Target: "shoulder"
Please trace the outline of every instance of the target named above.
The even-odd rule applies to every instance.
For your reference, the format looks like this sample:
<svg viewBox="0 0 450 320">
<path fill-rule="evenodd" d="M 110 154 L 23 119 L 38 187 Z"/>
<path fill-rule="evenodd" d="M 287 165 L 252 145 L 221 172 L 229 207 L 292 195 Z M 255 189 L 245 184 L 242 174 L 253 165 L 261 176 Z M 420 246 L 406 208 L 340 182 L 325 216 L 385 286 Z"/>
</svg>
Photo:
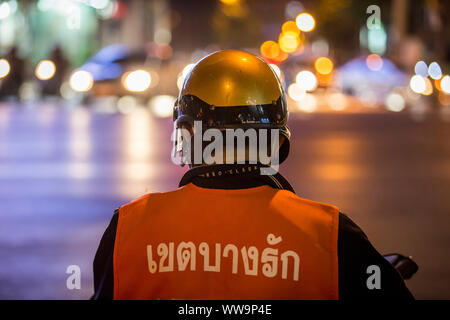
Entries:
<svg viewBox="0 0 450 320">
<path fill-rule="evenodd" d="M 135 211 L 140 209 L 144 209 L 150 206 L 154 205 L 158 202 L 163 203 L 171 198 L 174 198 L 184 191 L 182 190 L 188 189 L 184 186 L 174 190 L 165 192 L 161 192 L 147 193 L 139 197 L 120 207 L 119 210 L 121 216 L 126 215 L 131 211 Z"/>
<path fill-rule="evenodd" d="M 344 213 L 340 212 L 339 217 L 339 231 L 341 236 L 346 238 L 350 242 L 355 240 L 359 240 L 364 242 L 366 243 L 370 243 L 366 235 L 362 229 L 352 220 Z"/>
<path fill-rule="evenodd" d="M 338 230 L 339 226 L 339 209 L 335 206 L 324 203 L 302 198 L 289 191 L 280 190 L 276 193 L 274 197 L 270 202 L 271 206 L 280 214 L 297 225 L 309 228 L 311 232 L 314 230 L 319 234 L 326 234 L 331 235 L 331 239 L 337 247 Z"/>
<path fill-rule="evenodd" d="M 124 205 L 119 209 L 121 209 L 124 207 L 128 207 L 137 206 L 148 201 L 150 197 L 154 195 L 156 193 L 147 193 L 131 201 Z"/>
<path fill-rule="evenodd" d="M 325 212 L 337 215 L 339 214 L 339 208 L 333 205 L 325 203 L 303 198 L 290 191 L 284 190 L 277 190 L 276 194 L 280 201 L 284 202 L 286 205 L 291 204 L 303 207 L 306 209 L 314 211 L 325 211 Z"/>
<path fill-rule="evenodd" d="M 122 217 L 123 216 L 137 208 L 141 207 L 146 206 L 149 200 L 152 195 L 152 193 L 147 193 L 123 205 L 119 208 L 119 213 Z"/>
</svg>

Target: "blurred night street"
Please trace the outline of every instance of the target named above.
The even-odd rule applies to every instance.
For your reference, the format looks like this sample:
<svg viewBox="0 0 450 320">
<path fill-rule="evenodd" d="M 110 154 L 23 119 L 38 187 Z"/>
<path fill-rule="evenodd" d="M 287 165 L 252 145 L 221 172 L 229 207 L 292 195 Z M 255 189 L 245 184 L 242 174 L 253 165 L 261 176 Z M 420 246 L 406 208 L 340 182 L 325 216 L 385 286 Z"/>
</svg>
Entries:
<svg viewBox="0 0 450 320">
<path fill-rule="evenodd" d="M 29 0 L 0 0 L 0 300 L 89 299 L 94 295 L 93 263 L 96 252 L 96 298 L 143 297 L 161 298 L 163 290 L 187 289 L 185 296 L 217 297 L 231 288 L 244 295 L 316 297 L 330 299 L 359 297 L 412 298 L 402 280 L 416 299 L 450 299 L 450 36 L 450 0 L 401 0 L 383 1 L 361 0 Z M 420 269 L 410 280 L 404 268 L 416 265 L 409 259 L 390 260 L 374 251 L 361 231 L 332 207 L 304 201 L 285 191 L 257 195 L 262 198 L 241 197 L 235 206 L 215 206 L 216 211 L 225 208 L 227 215 L 211 216 L 217 230 L 240 241 L 258 237 L 239 231 L 249 213 L 271 212 L 282 228 L 267 235 L 266 243 L 271 246 L 285 240 L 278 248 L 257 248 L 255 244 L 233 244 L 233 274 L 246 279 L 238 290 L 220 269 L 221 245 L 217 243 L 215 266 L 210 266 L 205 252 L 203 269 L 195 265 L 207 240 L 200 239 L 197 254 L 194 240 L 180 240 L 174 256 L 174 244 L 182 234 L 171 223 L 176 223 L 192 234 L 220 237 L 205 226 L 206 214 L 195 220 L 189 215 L 172 217 L 168 213 L 200 213 L 200 203 L 210 214 L 212 205 L 229 201 L 215 200 L 210 189 L 239 190 L 260 187 L 262 183 L 278 189 L 291 190 L 278 175 L 255 179 L 255 169 L 268 164 L 260 153 L 243 166 L 240 157 L 253 157 L 249 148 L 266 148 L 262 137 L 234 136 L 251 146 L 232 146 L 214 136 L 221 148 L 227 144 L 226 155 L 217 149 L 194 164 L 189 182 L 207 180 L 207 197 L 199 191 L 181 201 L 161 200 L 162 221 L 136 224 L 127 235 L 146 242 L 147 256 L 136 254 L 140 262 L 110 254 L 119 252 L 134 253 L 140 246 L 116 237 L 118 219 L 108 227 L 115 210 L 145 194 L 175 190 L 189 166 L 181 167 L 170 155 L 183 155 L 185 138 L 213 129 L 222 134 L 230 128 L 243 133 L 243 129 L 271 129 L 271 137 L 280 137 L 281 147 L 269 149 L 283 161 L 290 143 L 290 154 L 279 170 L 292 185 L 299 197 L 336 206 L 360 227 L 380 254 L 403 254 L 416 262 Z M 392 277 L 379 287 L 363 279 L 372 267 Z M 151 237 L 158 239 L 158 273 L 154 275 Z M 132 275 L 122 297 L 118 292 L 118 274 Z M 256 248 L 252 271 L 243 251 Z M 246 153 L 230 154 L 239 164 L 219 163 L 235 149 Z M 166 246 L 163 237 L 170 237 L 171 252 L 166 267 Z M 295 262 L 292 279 L 287 280 L 289 260 Z M 157 226 L 162 236 L 150 236 L 149 226 Z M 223 216 L 239 224 L 219 222 Z M 98 251 L 100 241 L 107 228 L 107 236 Z M 145 219 L 155 218 L 142 208 Z M 300 248 L 288 248 L 288 239 Z M 290 202 L 277 202 L 284 195 Z M 145 274 L 136 271 L 145 264 Z M 289 237 L 291 232 L 306 238 Z M 119 260 L 125 268 L 115 268 Z M 199 146 L 206 150 L 206 139 Z M 255 204 L 265 205 L 257 210 Z"/>
<path fill-rule="evenodd" d="M 167 191 L 175 188 L 185 170 L 171 163 L 170 157 L 172 124 L 170 120 L 154 118 L 147 110 L 139 110 L 128 115 L 100 114 L 83 109 L 64 111 L 52 105 L 41 105 L 39 111 L 20 108 L 14 109 L 1 105 L 0 138 L 0 269 L 0 298 L 54 299 L 59 298 L 70 299 L 89 298 L 93 291 L 92 274 L 92 260 L 100 238 L 115 208 L 149 191 Z M 381 113 L 377 114 L 315 114 L 309 117 L 293 114 L 289 122 L 293 135 L 292 155 L 281 170 L 290 180 L 299 195 L 303 197 L 336 204 L 362 227 L 378 250 L 383 253 L 399 252 L 413 256 L 420 266 L 420 272 L 406 284 L 418 298 L 441 298 L 450 296 L 450 245 L 448 229 L 450 221 L 450 199 L 447 195 L 450 188 L 450 124 L 430 115 L 421 122 L 414 122 L 408 114 Z M 65 287 L 66 267 L 74 263 L 82 268 L 82 290 L 69 291 Z"/>
</svg>

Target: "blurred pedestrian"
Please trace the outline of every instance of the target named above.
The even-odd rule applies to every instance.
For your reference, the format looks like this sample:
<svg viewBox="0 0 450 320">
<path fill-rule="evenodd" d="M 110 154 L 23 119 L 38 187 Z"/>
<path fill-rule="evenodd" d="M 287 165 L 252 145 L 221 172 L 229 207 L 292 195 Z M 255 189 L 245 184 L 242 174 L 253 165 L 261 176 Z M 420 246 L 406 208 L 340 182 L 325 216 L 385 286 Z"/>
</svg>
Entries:
<svg viewBox="0 0 450 320">
<path fill-rule="evenodd" d="M 11 96 L 18 98 L 19 90 L 24 80 L 25 63 L 24 59 L 20 58 L 18 54 L 18 48 L 15 46 L 13 46 L 4 58 L 8 61 L 10 68 L 9 74 L 1 80 L 0 89 L 0 97 Z"/>
<path fill-rule="evenodd" d="M 68 60 L 65 55 L 62 49 L 58 44 L 53 49 L 51 53 L 51 60 L 55 67 L 55 73 L 50 79 L 46 80 L 41 80 L 42 94 L 45 96 L 60 96 L 60 89 L 63 82 L 65 78 L 70 65 Z"/>
</svg>

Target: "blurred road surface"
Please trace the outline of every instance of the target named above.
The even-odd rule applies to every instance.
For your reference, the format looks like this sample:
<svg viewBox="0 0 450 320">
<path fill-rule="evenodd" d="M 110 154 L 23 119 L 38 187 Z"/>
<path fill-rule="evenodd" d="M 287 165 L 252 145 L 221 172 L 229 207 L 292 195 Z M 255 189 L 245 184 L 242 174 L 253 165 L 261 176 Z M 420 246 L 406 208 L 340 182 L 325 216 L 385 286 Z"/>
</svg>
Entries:
<svg viewBox="0 0 450 320">
<path fill-rule="evenodd" d="M 185 169 L 175 166 L 170 159 L 172 120 L 154 118 L 149 112 L 141 110 L 129 115 L 95 113 L 85 109 L 66 111 L 51 105 L 40 105 L 39 110 L 0 104 L 0 299 L 87 299 L 93 293 L 92 262 L 99 240 L 111 217 L 114 209 L 148 191 L 165 191 L 175 188 Z M 420 122 L 415 121 L 406 113 L 338 114 L 291 115 L 290 124 L 293 136 L 290 158 L 281 168 L 300 196 L 337 205 L 363 228 L 377 249 L 384 253 L 399 252 L 413 256 L 420 266 L 419 273 L 407 284 L 417 298 L 450 298 L 450 148 L 450 124 L 430 115 Z M 80 265 L 82 272 L 81 290 L 67 290 L 66 285 L 66 268 L 70 265 Z"/>
</svg>

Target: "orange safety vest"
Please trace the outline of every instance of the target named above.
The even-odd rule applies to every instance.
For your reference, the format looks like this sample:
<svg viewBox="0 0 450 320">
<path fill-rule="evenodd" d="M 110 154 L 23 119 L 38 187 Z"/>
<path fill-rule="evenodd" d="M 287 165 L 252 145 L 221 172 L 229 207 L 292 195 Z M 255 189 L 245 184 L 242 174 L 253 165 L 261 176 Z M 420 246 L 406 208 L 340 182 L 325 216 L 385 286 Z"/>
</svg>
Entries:
<svg viewBox="0 0 450 320">
<path fill-rule="evenodd" d="M 276 189 L 266 186 L 235 190 L 209 189 L 198 187 L 191 183 L 174 191 L 163 193 L 148 194 L 120 208 L 114 251 L 114 299 L 338 299 L 338 264 L 337 247 L 339 211 L 336 207 L 303 199 L 289 191 Z"/>
</svg>

